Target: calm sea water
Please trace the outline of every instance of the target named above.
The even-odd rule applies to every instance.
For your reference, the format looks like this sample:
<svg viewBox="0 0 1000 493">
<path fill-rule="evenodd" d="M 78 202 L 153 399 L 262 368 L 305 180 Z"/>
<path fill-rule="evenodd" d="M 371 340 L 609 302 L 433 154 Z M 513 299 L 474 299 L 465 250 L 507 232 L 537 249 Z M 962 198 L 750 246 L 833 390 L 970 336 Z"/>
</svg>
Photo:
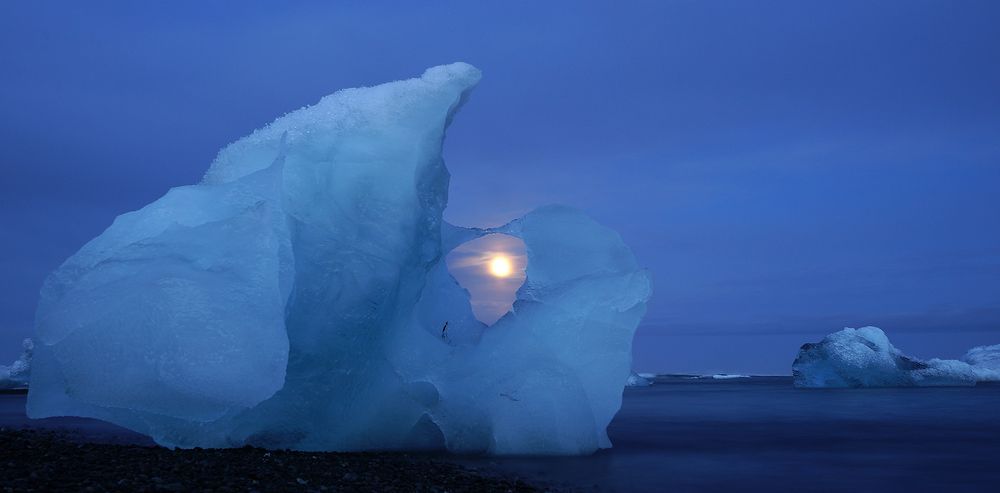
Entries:
<svg viewBox="0 0 1000 493">
<path fill-rule="evenodd" d="M 850 491 L 854 492 L 887 491 L 1000 491 L 1000 386 L 991 385 L 968 388 L 803 390 L 792 388 L 790 377 L 758 377 L 723 381 L 660 378 L 652 387 L 626 389 L 622 409 L 608 430 L 615 447 L 586 458 L 514 459 L 497 460 L 495 467 L 529 478 L 586 489 L 596 486 L 598 490 L 683 492 L 692 491 Z"/>
<path fill-rule="evenodd" d="M 615 447 L 588 457 L 550 458 L 456 459 L 460 463 L 479 469 L 496 471 L 575 490 L 684 492 L 689 491 L 939 491 L 1000 491 L 1000 385 L 981 385 L 973 388 L 794 390 L 788 377 L 757 377 L 749 379 L 721 381 L 662 378 L 651 387 L 626 390 L 621 411 L 608 430 Z M 145 439 L 113 426 L 91 420 L 62 418 L 31 423 L 35 426 L 66 429 L 92 439 L 145 443 Z M 24 396 L 0 395 L 0 426 L 16 427 L 29 426 L 23 412 Z"/>
</svg>

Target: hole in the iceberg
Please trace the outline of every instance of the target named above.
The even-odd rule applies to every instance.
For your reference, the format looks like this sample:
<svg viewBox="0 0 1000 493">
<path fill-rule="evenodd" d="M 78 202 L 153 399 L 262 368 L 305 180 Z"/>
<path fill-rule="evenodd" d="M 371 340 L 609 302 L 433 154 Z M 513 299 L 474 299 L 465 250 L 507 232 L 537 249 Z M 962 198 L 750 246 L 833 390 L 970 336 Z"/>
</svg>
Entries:
<svg viewBox="0 0 1000 493">
<path fill-rule="evenodd" d="M 460 245 L 451 251 L 446 258 L 448 270 L 461 286 L 469 291 L 472 310 L 477 319 L 489 325 L 493 324 L 511 309 L 518 290 L 524 282 L 527 263 L 525 244 L 521 239 L 504 234 L 491 234 Z"/>
</svg>

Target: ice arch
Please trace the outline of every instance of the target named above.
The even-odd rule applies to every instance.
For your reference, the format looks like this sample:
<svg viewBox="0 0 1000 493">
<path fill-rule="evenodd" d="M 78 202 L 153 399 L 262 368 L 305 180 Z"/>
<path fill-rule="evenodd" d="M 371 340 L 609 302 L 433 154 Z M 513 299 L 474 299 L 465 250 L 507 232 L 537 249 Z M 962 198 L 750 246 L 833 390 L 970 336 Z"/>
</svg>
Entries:
<svg viewBox="0 0 1000 493">
<path fill-rule="evenodd" d="M 450 177 L 441 157 L 443 133 L 481 75 L 473 66 L 459 63 L 432 68 L 416 79 L 336 92 L 313 106 L 294 111 L 222 149 L 200 184 L 176 188 L 143 209 L 119 216 L 105 232 L 82 247 L 44 282 L 36 319 L 36 345 L 28 402 L 29 417 L 72 415 L 101 418 L 146 434 L 163 445 L 221 447 L 249 444 L 310 450 L 443 448 L 458 452 L 579 454 L 610 446 L 605 429 L 617 410 L 630 366 L 632 337 L 650 293 L 650 280 L 619 236 L 574 209 L 546 206 L 498 228 L 459 228 L 442 221 Z M 465 292 L 448 274 L 443 255 L 463 242 L 496 232 L 524 240 L 529 265 L 512 312 L 487 331 L 473 315 Z M 444 320 L 452 321 L 448 339 L 439 335 Z"/>
</svg>

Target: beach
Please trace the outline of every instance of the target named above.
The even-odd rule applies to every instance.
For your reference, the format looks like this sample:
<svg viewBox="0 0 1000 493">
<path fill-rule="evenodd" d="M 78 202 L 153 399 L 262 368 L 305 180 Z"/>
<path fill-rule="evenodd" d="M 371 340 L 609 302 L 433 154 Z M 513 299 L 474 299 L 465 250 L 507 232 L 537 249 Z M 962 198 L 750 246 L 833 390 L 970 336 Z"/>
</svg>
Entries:
<svg viewBox="0 0 1000 493">
<path fill-rule="evenodd" d="M 420 456 L 401 453 L 323 453 L 270 450 L 248 447 L 229 449 L 177 449 L 131 444 L 93 443 L 74 439 L 73 434 L 62 431 L 27 429 L 18 430 L 4 429 L 0 431 L 0 492 L 41 491 L 47 492 L 74 491 L 185 492 L 274 491 L 317 492 L 329 491 L 442 492 L 529 492 L 539 490 L 523 482 L 475 472 L 466 468 Z"/>
</svg>

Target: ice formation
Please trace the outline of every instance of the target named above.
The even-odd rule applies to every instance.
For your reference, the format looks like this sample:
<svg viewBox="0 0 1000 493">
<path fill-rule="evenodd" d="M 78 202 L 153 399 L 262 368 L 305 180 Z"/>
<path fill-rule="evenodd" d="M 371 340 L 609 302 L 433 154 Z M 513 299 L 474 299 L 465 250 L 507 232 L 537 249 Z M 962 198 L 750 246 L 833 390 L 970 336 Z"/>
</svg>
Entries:
<svg viewBox="0 0 1000 493">
<path fill-rule="evenodd" d="M 934 359 L 924 361 L 907 356 L 891 345 L 887 337 L 881 329 L 869 326 L 858 329 L 847 328 L 829 335 L 818 343 L 810 343 L 803 345 L 793 365 L 793 379 L 796 387 L 815 388 L 936 386 L 973 386 L 977 381 L 1000 380 L 1000 371 L 989 365 L 997 363 L 996 346 L 975 348 L 966 355 L 965 361 Z"/>
<path fill-rule="evenodd" d="M 972 366 L 982 371 L 987 371 L 1000 372 L 1000 345 L 993 345 L 989 346 L 981 346 L 970 349 L 964 356 L 962 360 Z"/>
<path fill-rule="evenodd" d="M 750 378 L 750 375 L 736 374 L 729 374 L 722 373 L 718 374 L 715 374 L 703 376 L 702 378 L 708 378 L 716 380 L 728 380 L 735 379 Z"/>
<path fill-rule="evenodd" d="M 652 378 L 641 375 L 633 371 L 631 372 L 626 381 L 626 387 L 644 387 L 652 385 Z"/>
<path fill-rule="evenodd" d="M 20 357 L 9 366 L 0 365 L 0 389 L 14 389 L 26 387 L 29 383 L 31 364 L 34 346 L 32 339 L 28 338 L 22 342 L 23 351 Z"/>
<path fill-rule="evenodd" d="M 339 92 L 284 116 L 223 149 L 198 185 L 175 188 L 142 209 L 119 216 L 105 232 L 84 246 L 45 281 L 37 314 L 35 358 L 27 407 L 30 417 L 71 415 L 101 418 L 144 433 L 167 446 L 231 447 L 245 444 L 306 450 L 426 449 L 503 454 L 584 454 L 610 445 L 605 428 L 619 408 L 624 383 L 630 372 L 632 338 L 650 293 L 650 279 L 618 235 L 573 209 L 547 206 L 497 228 L 460 228 L 442 221 L 450 177 L 440 154 L 446 128 L 481 76 L 475 67 L 459 63 L 428 69 L 420 78 Z M 527 250 L 527 277 L 510 312 L 488 329 L 472 315 L 467 294 L 448 273 L 443 257 L 459 244 L 495 232 L 523 239 Z"/>
</svg>

